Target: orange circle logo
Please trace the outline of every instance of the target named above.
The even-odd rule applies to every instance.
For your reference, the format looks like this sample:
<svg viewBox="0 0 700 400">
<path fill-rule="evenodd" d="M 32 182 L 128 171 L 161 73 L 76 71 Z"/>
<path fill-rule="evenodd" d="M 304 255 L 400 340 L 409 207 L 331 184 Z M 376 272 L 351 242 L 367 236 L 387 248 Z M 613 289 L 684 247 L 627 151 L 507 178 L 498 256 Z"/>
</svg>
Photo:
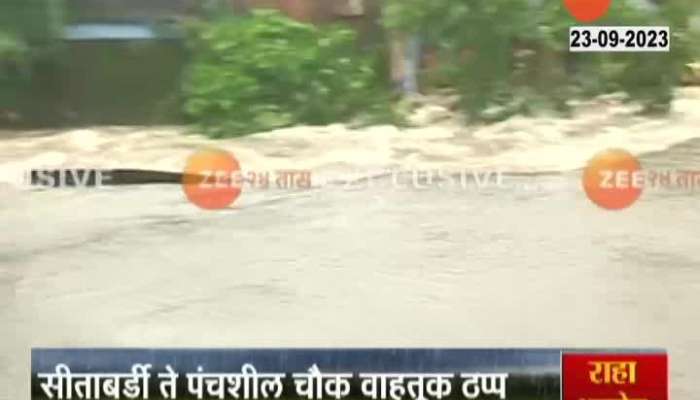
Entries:
<svg viewBox="0 0 700 400">
<path fill-rule="evenodd" d="M 641 195 L 644 187 L 644 175 L 639 162 L 633 155 L 626 151 L 617 149 L 612 149 L 600 153 L 590 160 L 583 174 L 583 187 L 589 199 L 602 208 L 613 210 L 625 209 L 635 203 Z"/>
<path fill-rule="evenodd" d="M 580 22 L 589 23 L 594 21 L 604 16 L 608 11 L 613 0 L 564 0 L 565 6 L 573 17 Z"/>
<path fill-rule="evenodd" d="M 214 210 L 225 208 L 232 204 L 238 197 L 241 192 L 240 165 L 237 159 L 231 154 L 223 150 L 212 149 L 195 152 L 188 160 L 182 179 L 183 190 L 189 201 L 203 209 Z"/>
</svg>

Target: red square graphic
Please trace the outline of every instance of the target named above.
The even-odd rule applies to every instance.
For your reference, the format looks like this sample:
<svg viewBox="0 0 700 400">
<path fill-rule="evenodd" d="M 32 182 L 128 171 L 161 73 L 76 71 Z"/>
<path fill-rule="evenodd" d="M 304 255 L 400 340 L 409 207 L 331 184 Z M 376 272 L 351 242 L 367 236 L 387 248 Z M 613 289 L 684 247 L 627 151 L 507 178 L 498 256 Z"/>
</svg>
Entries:
<svg viewBox="0 0 700 400">
<path fill-rule="evenodd" d="M 626 354 L 564 353 L 562 359 L 562 384 L 563 400 L 669 400 L 668 354 Z"/>
</svg>

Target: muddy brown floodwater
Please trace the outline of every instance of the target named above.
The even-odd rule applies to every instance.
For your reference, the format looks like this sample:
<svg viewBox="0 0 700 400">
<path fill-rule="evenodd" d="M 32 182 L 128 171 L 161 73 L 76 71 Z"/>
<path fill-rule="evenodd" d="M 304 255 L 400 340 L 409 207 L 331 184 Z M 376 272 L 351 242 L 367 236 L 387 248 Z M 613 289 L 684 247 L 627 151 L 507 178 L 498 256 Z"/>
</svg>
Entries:
<svg viewBox="0 0 700 400">
<path fill-rule="evenodd" d="M 387 126 L 350 131 L 341 126 L 293 129 L 218 142 L 183 134 L 174 128 L 106 128 L 51 132 L 4 133 L 0 143 L 0 227 L 0 399 L 28 399 L 28 376 L 31 346 L 282 347 L 286 346 L 619 347 L 664 347 L 670 350 L 673 399 L 696 399 L 700 350 L 700 211 L 697 192 L 662 191 L 646 193 L 638 203 L 621 212 L 607 212 L 590 203 L 580 189 L 580 167 L 599 150 L 619 146 L 639 155 L 645 168 L 700 169 L 700 92 L 684 91 L 668 119 L 646 119 L 634 116 L 627 107 L 611 104 L 585 104 L 574 120 L 518 118 L 482 128 L 460 128 L 449 124 L 401 131 Z M 20 190 L 12 184 L 25 168 L 44 166 L 144 167 L 178 171 L 193 150 L 204 145 L 228 148 L 250 169 L 309 168 L 320 177 L 354 176 L 373 168 L 498 168 L 513 172 L 546 173 L 508 177 L 509 187 L 467 188 L 457 187 L 395 188 L 382 177 L 356 185 L 324 184 L 305 191 L 248 191 L 231 209 L 206 213 L 187 203 L 179 186 L 142 186 L 81 190 Z"/>
</svg>

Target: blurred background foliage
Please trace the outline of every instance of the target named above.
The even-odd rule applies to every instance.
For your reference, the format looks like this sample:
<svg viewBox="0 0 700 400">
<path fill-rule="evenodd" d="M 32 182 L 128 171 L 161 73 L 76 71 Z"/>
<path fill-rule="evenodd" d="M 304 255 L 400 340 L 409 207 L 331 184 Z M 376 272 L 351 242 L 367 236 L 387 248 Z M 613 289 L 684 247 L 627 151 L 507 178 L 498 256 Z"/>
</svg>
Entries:
<svg viewBox="0 0 700 400">
<path fill-rule="evenodd" d="M 421 36 L 437 53 L 440 66 L 428 80 L 457 88 L 461 98 L 461 107 L 474 119 L 500 119 L 516 113 L 529 113 L 544 109 L 567 111 L 567 100 L 621 90 L 629 95 L 630 100 L 643 102 L 646 111 L 660 111 L 668 109 L 674 87 L 678 84 L 685 64 L 691 60 L 690 48 L 691 38 L 688 27 L 689 16 L 697 12 L 700 7 L 696 0 L 667 1 L 658 6 L 633 0 L 615 0 L 607 16 L 597 21 L 595 25 L 669 25 L 673 34 L 671 53 L 635 53 L 573 54 L 568 52 L 568 31 L 570 26 L 579 24 L 568 14 L 561 1 L 502 0 L 387 0 L 384 23 L 388 28 Z"/>
<path fill-rule="evenodd" d="M 379 32 L 370 45 L 358 43 L 356 32 L 346 26 L 300 23 L 274 11 L 233 12 L 230 0 L 200 0 L 195 18 L 185 18 L 189 52 L 181 87 L 183 112 L 189 121 L 214 137 L 233 136 L 298 124 L 325 124 L 337 122 L 402 123 L 397 109 L 401 108 L 392 91 L 390 50 L 398 37 L 418 37 L 432 65 L 422 70 L 419 82 L 423 93 L 446 87 L 457 91 L 461 110 L 473 121 L 500 120 L 511 115 L 553 111 L 566 113 L 571 100 L 615 92 L 625 92 L 630 100 L 642 103 L 646 112 L 667 111 L 686 64 L 700 56 L 700 27 L 693 32 L 688 25 L 692 15 L 700 26 L 700 4 L 697 0 L 615 0 L 609 13 L 596 25 L 670 25 L 673 35 L 670 53 L 568 53 L 568 27 L 578 25 L 563 7 L 561 0 L 384 0 Z M 57 102 L 51 87 L 60 73 L 61 59 L 67 55 L 59 35 L 67 19 L 63 0 L 0 0 L 0 122 L 7 110 L 32 110 L 32 119 L 47 113 L 50 101 Z"/>
<path fill-rule="evenodd" d="M 316 26 L 295 21 L 275 11 L 257 10 L 246 16 L 230 16 L 191 25 L 190 47 L 193 58 L 184 83 L 185 113 L 206 132 L 214 137 L 233 136 L 298 124 L 324 124 L 392 114 L 386 85 L 382 83 L 372 58 L 358 48 L 355 31 L 339 26 Z"/>
<path fill-rule="evenodd" d="M 0 30 L 8 34 L 13 34 L 21 38 L 35 49 L 44 49 L 54 43 L 57 36 L 63 25 L 63 17 L 64 3 L 60 0 L 2 0 L 0 3 Z"/>
<path fill-rule="evenodd" d="M 51 100 L 46 93 L 50 88 L 42 87 L 43 79 L 32 79 L 36 76 L 51 69 L 58 62 L 61 53 L 59 35 L 64 23 L 63 6 L 62 0 L 1 0 L 0 5 L 0 120 L 18 118 L 22 111 L 34 110 L 38 113 L 46 108 Z"/>
</svg>

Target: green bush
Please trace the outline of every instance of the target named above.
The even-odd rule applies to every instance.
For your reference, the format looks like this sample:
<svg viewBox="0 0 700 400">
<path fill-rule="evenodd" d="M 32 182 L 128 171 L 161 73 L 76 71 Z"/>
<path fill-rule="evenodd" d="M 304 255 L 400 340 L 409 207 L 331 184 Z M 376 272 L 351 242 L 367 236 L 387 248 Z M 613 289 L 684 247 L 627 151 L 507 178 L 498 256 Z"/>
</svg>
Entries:
<svg viewBox="0 0 700 400">
<path fill-rule="evenodd" d="M 56 33 L 56 29 L 60 29 L 61 9 L 62 4 L 60 0 L 2 0 L 0 3 L 0 30 L 20 36 L 25 40 L 32 45 L 43 45 L 52 40 Z"/>
<path fill-rule="evenodd" d="M 568 52 L 568 31 L 570 26 L 579 25 L 564 8 L 562 1 L 544 1 L 540 4 L 527 0 L 386 0 L 385 23 L 390 28 L 421 35 L 429 45 L 439 50 L 442 67 L 440 72 L 461 94 L 463 109 L 474 119 L 502 118 L 517 113 L 533 112 L 543 108 L 565 111 L 567 100 L 579 96 L 589 96 L 612 91 L 626 91 L 633 100 L 642 102 L 648 110 L 668 109 L 675 86 L 679 81 L 685 63 L 689 60 L 687 16 L 697 7 L 694 0 L 677 0 L 661 6 L 657 10 L 634 7 L 631 0 L 615 0 L 606 17 L 598 21 L 598 25 L 670 25 L 673 35 L 671 53 L 572 54 Z M 498 109 L 496 114 L 484 111 Z"/>
<path fill-rule="evenodd" d="M 61 47 L 58 39 L 63 20 L 63 2 L 59 0 L 0 0 L 0 123 L 5 122 L 3 118 L 11 114 L 16 117 L 43 114 L 43 105 L 48 104 L 49 90 L 34 79 L 38 68 L 57 65 Z"/>
<path fill-rule="evenodd" d="M 657 10 L 652 10 L 632 7 L 630 0 L 619 0 L 614 2 L 607 16 L 596 24 L 601 25 L 667 25 L 671 27 L 671 51 L 667 53 L 631 53 L 583 54 L 578 56 L 580 68 L 574 79 L 587 79 L 588 85 L 578 85 L 593 94 L 604 92 L 622 91 L 628 94 L 631 100 L 640 102 L 648 112 L 667 111 L 673 98 L 673 91 L 680 83 L 685 66 L 692 58 L 692 34 L 688 25 L 688 16 L 694 8 L 691 1 L 677 0 L 661 7 Z"/>
<path fill-rule="evenodd" d="M 381 114 L 389 115 L 385 89 L 374 67 L 374 59 L 357 50 L 354 31 L 340 27 L 318 27 L 294 21 L 274 11 L 254 11 L 251 16 L 237 17 L 232 16 L 202 23 L 194 27 L 191 43 L 193 57 L 184 85 L 186 115 L 209 135 L 215 137 L 237 136 L 297 124 L 325 124 Z"/>
<path fill-rule="evenodd" d="M 26 88 L 28 80 L 28 49 L 26 45 L 23 41 L 13 34 L 0 31 L 0 124 L 7 117 L 9 112 L 18 113 L 20 93 Z"/>
<path fill-rule="evenodd" d="M 0 31 L 0 79 L 4 79 L 14 70 L 22 70 L 26 66 L 28 55 L 28 49 L 25 43 L 21 39 L 14 35 L 9 33 Z"/>
</svg>

